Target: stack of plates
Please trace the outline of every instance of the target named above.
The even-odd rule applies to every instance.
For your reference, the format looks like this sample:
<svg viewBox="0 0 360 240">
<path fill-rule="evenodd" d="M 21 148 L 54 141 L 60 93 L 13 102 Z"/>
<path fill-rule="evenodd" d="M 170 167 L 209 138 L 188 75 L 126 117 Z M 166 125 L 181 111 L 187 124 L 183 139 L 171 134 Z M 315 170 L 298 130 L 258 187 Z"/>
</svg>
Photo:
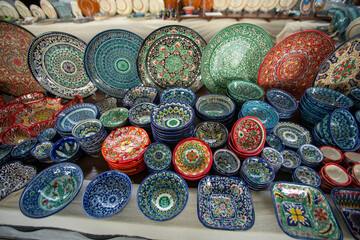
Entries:
<svg viewBox="0 0 360 240">
<path fill-rule="evenodd" d="M 144 155 L 146 147 L 150 144 L 150 140 L 148 134 L 144 129 L 137 127 L 129 126 L 131 127 L 125 127 L 119 128 L 115 131 L 111 132 L 105 140 L 102 146 L 102 154 L 105 160 L 108 162 L 110 169 L 120 171 L 130 175 L 136 174 L 142 171 L 146 168 L 144 161 Z"/>
<path fill-rule="evenodd" d="M 319 187 L 321 183 L 321 179 L 315 170 L 305 166 L 298 166 L 300 167 L 296 168 L 292 175 L 292 178 L 294 182 L 297 182 L 302 183 L 316 187 Z"/>
<path fill-rule="evenodd" d="M 344 166 L 349 167 L 354 165 L 358 163 L 360 163 L 360 153 L 356 152 L 345 152 L 343 156 L 344 156 L 344 162 L 343 160 Z"/>
<path fill-rule="evenodd" d="M 294 96 L 287 92 L 283 90 L 277 89 L 269 89 L 266 93 L 265 100 L 272 106 L 273 106 L 278 113 L 280 119 L 284 120 L 289 119 L 294 116 L 295 113 L 298 108 L 298 103 Z"/>
<path fill-rule="evenodd" d="M 300 156 L 302 164 L 309 167 L 314 168 L 318 166 L 323 160 L 323 154 L 321 150 L 315 146 L 311 144 L 304 144 L 297 150 L 297 154 Z"/>
<path fill-rule="evenodd" d="M 321 179 L 321 183 L 320 187 L 324 192 L 329 193 L 333 188 L 338 187 L 344 187 L 349 186 L 352 182 L 352 178 L 348 172 L 344 168 L 339 165 L 330 163 L 328 163 L 319 171 L 319 175 Z"/>
<path fill-rule="evenodd" d="M 167 102 L 159 105 L 152 110 L 150 118 L 151 122 L 151 127 L 154 139 L 159 142 L 172 146 L 174 146 L 184 139 L 192 136 L 194 132 L 194 112 L 193 108 L 189 105 L 184 103 L 178 102 Z"/>
<path fill-rule="evenodd" d="M 264 147 L 266 136 L 266 131 L 264 126 L 261 121 L 257 118 L 253 117 L 245 117 L 240 119 L 234 124 L 231 132 L 228 138 L 228 148 L 232 151 L 239 157 L 242 159 L 249 157 L 257 156 L 260 154 Z"/>
<path fill-rule="evenodd" d="M 281 153 L 275 149 L 270 147 L 265 147 L 262 152 L 261 157 L 263 158 L 271 164 L 275 171 L 276 172 L 279 170 L 282 165 L 284 161 L 284 159 Z"/>
<path fill-rule="evenodd" d="M 341 93 L 334 90 L 325 88 L 317 87 L 311 87 L 306 90 L 302 97 L 300 101 L 299 107 L 300 115 L 302 122 L 305 127 L 312 128 L 319 122 L 327 115 L 332 113 L 335 109 L 342 108 L 348 109 L 353 105 L 353 101 L 348 97 Z"/>
<path fill-rule="evenodd" d="M 240 170 L 240 175 L 243 180 L 247 183 L 250 189 L 255 190 L 259 190 L 266 189 L 271 183 L 274 180 L 275 176 L 275 171 L 273 168 L 265 159 L 257 157 L 251 157 L 246 159 L 245 159 Z"/>
</svg>

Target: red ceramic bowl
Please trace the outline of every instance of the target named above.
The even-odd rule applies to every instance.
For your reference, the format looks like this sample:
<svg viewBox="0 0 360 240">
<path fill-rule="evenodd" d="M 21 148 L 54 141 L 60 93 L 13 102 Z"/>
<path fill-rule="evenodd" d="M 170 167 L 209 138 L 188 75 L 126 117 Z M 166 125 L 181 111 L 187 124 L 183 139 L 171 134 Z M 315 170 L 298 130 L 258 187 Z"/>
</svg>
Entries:
<svg viewBox="0 0 360 240">
<path fill-rule="evenodd" d="M 323 146 L 319 148 L 322 152 L 324 156 L 324 160 L 323 161 L 330 163 L 339 163 L 343 160 L 344 156 L 342 152 L 338 149 L 331 146 Z"/>
<path fill-rule="evenodd" d="M 356 152 L 345 152 L 344 155 L 344 161 L 346 165 L 351 166 L 352 166 L 357 163 L 360 163 L 360 153 Z"/>
<path fill-rule="evenodd" d="M 13 99 L 12 100 L 8 102 L 8 104 L 12 104 L 21 103 L 25 104 L 33 102 L 40 100 L 43 100 L 45 97 L 44 93 L 30 93 L 23 95 Z"/>
<path fill-rule="evenodd" d="M 23 141 L 28 139 L 32 138 L 31 134 L 29 133 L 28 128 L 25 127 L 20 125 L 12 125 L 12 126 L 8 128 L 2 133 L 0 137 L 3 144 L 4 144 L 8 143 L 13 145 L 17 145 Z"/>
<path fill-rule="evenodd" d="M 341 166 L 336 164 L 328 163 L 321 169 L 324 179 L 328 182 L 336 186 L 343 187 L 344 187 L 350 184 L 351 182 L 351 177 L 347 171 L 342 167 Z"/>
<path fill-rule="evenodd" d="M 16 103 L 18 104 L 14 104 L 6 105 L 0 109 L 0 118 L 13 116 L 24 109 L 24 104 L 20 103 Z"/>
</svg>

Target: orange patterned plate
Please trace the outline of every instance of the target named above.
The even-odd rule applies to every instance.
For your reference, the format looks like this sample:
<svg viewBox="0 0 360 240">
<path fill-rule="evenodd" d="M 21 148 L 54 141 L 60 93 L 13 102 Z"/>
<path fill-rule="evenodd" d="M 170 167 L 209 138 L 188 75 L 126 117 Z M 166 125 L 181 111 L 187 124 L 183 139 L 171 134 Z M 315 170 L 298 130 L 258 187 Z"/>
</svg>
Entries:
<svg viewBox="0 0 360 240">
<path fill-rule="evenodd" d="M 77 0 L 79 7 L 83 14 L 87 16 L 91 16 L 95 14 L 100 12 L 100 7 L 99 3 L 95 0 Z"/>
</svg>

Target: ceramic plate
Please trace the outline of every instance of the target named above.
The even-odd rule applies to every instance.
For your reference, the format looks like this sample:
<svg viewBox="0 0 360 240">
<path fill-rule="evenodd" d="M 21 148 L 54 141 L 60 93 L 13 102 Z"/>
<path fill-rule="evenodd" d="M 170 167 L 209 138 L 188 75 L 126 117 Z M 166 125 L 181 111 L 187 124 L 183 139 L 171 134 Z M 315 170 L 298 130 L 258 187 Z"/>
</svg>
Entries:
<svg viewBox="0 0 360 240">
<path fill-rule="evenodd" d="M 322 62 L 334 49 L 334 45 L 331 39 L 326 35 L 318 31 L 309 30 L 298 32 L 287 37 L 274 46 L 266 56 L 261 65 L 258 75 L 258 85 L 262 87 L 266 91 L 272 88 L 276 88 L 284 90 L 290 93 L 298 100 L 299 100 L 307 88 L 311 87 L 314 77 Z"/>
<path fill-rule="evenodd" d="M 100 33 L 90 40 L 84 54 L 84 64 L 87 74 L 96 87 L 103 92 L 111 96 L 118 98 L 122 98 L 128 89 L 141 84 L 136 65 L 137 54 L 143 41 L 144 40 L 137 35 L 129 31 L 113 29 L 115 30 L 108 30 Z"/>
<path fill-rule="evenodd" d="M 226 95 L 226 87 L 229 82 L 235 79 L 243 79 L 255 82 L 260 65 L 267 53 L 272 48 L 273 44 L 268 34 L 263 30 L 255 25 L 244 23 L 240 23 L 228 27 L 219 32 L 215 37 L 213 37 L 204 51 L 201 63 L 201 76 L 205 85 L 211 93 L 218 93 Z"/>
<path fill-rule="evenodd" d="M 56 10 L 59 17 L 59 18 L 64 19 L 70 19 L 74 17 L 71 11 L 71 8 L 69 3 L 61 2 L 54 2 L 52 3 L 55 9 Z"/>
<path fill-rule="evenodd" d="M 243 10 L 246 5 L 248 1 L 249 0 L 230 0 L 229 7 L 227 8 L 231 11 L 235 12 L 239 12 Z"/>
<path fill-rule="evenodd" d="M 15 20 L 20 18 L 19 14 L 16 9 L 13 5 L 6 1 L 0 1 L 0 11 L 7 17 L 11 17 L 9 18 L 15 19 Z"/>
<path fill-rule="evenodd" d="M 164 2 L 163 0 L 149 0 L 149 9 L 150 13 L 154 14 L 158 14 L 160 13 L 162 9 L 165 9 Z"/>
<path fill-rule="evenodd" d="M 274 135 L 278 136 L 282 141 L 285 146 L 295 149 L 299 148 L 302 145 L 311 143 L 311 135 L 309 131 L 300 125 L 292 122 L 279 122 L 275 127 L 273 131 Z"/>
<path fill-rule="evenodd" d="M 46 19 L 46 16 L 43 10 L 38 6 L 34 4 L 31 4 L 30 6 L 30 10 L 33 16 L 39 19 L 39 20 L 44 19 Z"/>
<path fill-rule="evenodd" d="M 199 73 L 200 69 L 191 69 L 192 62 L 195 66 L 200 63 L 193 61 L 197 59 L 201 59 L 201 52 L 206 48 L 206 42 L 198 33 L 191 29 L 183 26 L 173 25 L 169 25 L 158 29 L 152 32 L 144 41 L 139 51 L 139 54 L 137 60 L 137 64 L 140 77 L 143 84 L 147 86 L 157 87 L 161 91 L 166 90 L 161 86 L 171 86 L 175 87 L 179 85 L 188 88 L 194 92 L 198 91 L 203 85 L 203 83 L 199 74 L 195 80 L 190 78 L 184 79 L 179 78 L 178 75 L 183 74 L 181 76 L 185 77 L 189 75 L 194 76 L 196 71 Z M 154 48 L 153 44 L 163 44 L 165 39 L 170 39 L 174 44 L 176 39 L 180 40 L 184 39 L 186 43 L 190 43 L 191 49 L 183 44 L 180 44 L 168 46 L 169 44 L 163 46 L 165 52 L 170 53 L 176 48 L 180 47 L 181 52 L 173 57 L 169 57 L 160 55 L 158 55 L 160 60 L 169 58 L 169 62 L 172 64 L 163 68 L 157 64 L 159 71 L 164 70 L 168 66 L 172 71 L 171 73 L 159 74 L 163 75 L 158 81 L 156 78 L 157 84 L 153 80 L 154 76 L 149 74 L 148 67 L 149 65 L 155 72 L 154 63 L 147 62 L 148 59 L 158 60 L 149 54 L 150 50 L 159 54 L 159 50 Z M 185 61 L 178 58 L 185 55 L 178 55 L 181 54 L 186 54 L 186 49 L 190 49 L 189 54 L 199 54 L 194 58 L 189 56 L 185 58 Z M 177 77 L 175 82 L 170 81 L 171 74 L 173 74 L 175 73 Z M 185 72 L 180 71 L 184 68 Z M 192 47 L 196 45 L 198 47 Z M 188 66 L 186 70 L 185 66 Z"/>
<path fill-rule="evenodd" d="M 316 12 L 323 10 L 326 4 L 326 0 L 313 0 L 313 11 Z"/>
<path fill-rule="evenodd" d="M 40 5 L 42 9 L 48 18 L 52 19 L 56 19 L 57 18 L 57 14 L 56 11 L 50 2 L 46 0 L 40 0 Z"/>
<path fill-rule="evenodd" d="M 228 7 L 230 3 L 230 0 L 214 0 L 213 3 L 213 9 L 216 11 L 225 11 Z"/>
<path fill-rule="evenodd" d="M 19 0 L 16 0 L 15 3 L 16 8 L 19 13 L 23 19 L 24 18 L 31 17 L 32 15 L 30 11 L 24 3 Z"/>
<path fill-rule="evenodd" d="M 216 176 L 209 176 L 200 180 L 198 185 L 197 206 L 198 217 L 201 223 L 206 227 L 215 229 L 230 230 L 247 230 L 251 228 L 255 221 L 255 217 L 254 208 L 250 191 L 246 184 L 239 178 Z"/>
<path fill-rule="evenodd" d="M 262 11 L 267 12 L 271 10 L 277 6 L 278 2 L 278 0 L 264 0 L 263 4 L 260 9 Z"/>
<path fill-rule="evenodd" d="M 312 10 L 312 6 L 313 0 L 302 0 L 300 4 L 300 10 L 301 14 L 305 14 L 304 15 L 310 14 L 310 13 Z"/>
<path fill-rule="evenodd" d="M 339 46 L 330 54 L 326 58 L 321 65 L 314 80 L 313 85 L 315 86 L 333 89 L 337 91 L 345 94 L 349 94 L 352 89 L 360 87 L 360 76 L 359 72 L 360 68 L 360 62 L 358 58 L 360 51 L 360 36 L 357 35 L 344 42 Z"/>
<path fill-rule="evenodd" d="M 18 96 L 28 93 L 35 92 L 45 92 L 45 91 L 32 76 L 28 67 L 26 54 L 31 42 L 35 39 L 34 35 L 25 29 L 17 25 L 4 21 L 0 21 L 0 70 L 3 74 L 1 77 L 0 85 L 1 91 Z"/>
<path fill-rule="evenodd" d="M 134 0 L 132 1 L 133 5 L 133 11 L 136 13 L 147 13 L 149 9 L 149 0 Z"/>
<path fill-rule="evenodd" d="M 345 35 L 346 39 L 347 40 L 351 38 L 360 33 L 360 17 L 356 19 L 351 22 L 346 29 Z"/>
<path fill-rule="evenodd" d="M 334 188 L 331 192 L 331 196 L 333 201 L 341 216 L 348 230 L 354 238 L 354 239 L 359 240 L 360 238 L 360 227 L 358 221 L 360 218 L 360 190 L 351 188 Z"/>
<path fill-rule="evenodd" d="M 246 10 L 244 11 L 250 12 L 254 12 L 258 11 L 263 4 L 264 2 L 264 0 L 250 0 L 252 1 L 248 1 L 244 9 Z"/>
<path fill-rule="evenodd" d="M 132 11 L 132 1 L 130 0 L 116 0 L 117 12 L 120 15 L 127 15 L 131 13 Z"/>
<path fill-rule="evenodd" d="M 294 7 L 298 1 L 299 0 L 279 0 L 278 5 L 278 9 L 282 11 L 287 11 Z"/>
<path fill-rule="evenodd" d="M 100 0 L 98 1 L 100 6 L 100 11 L 103 12 L 109 13 L 110 16 L 114 16 L 115 15 L 117 11 L 116 2 L 115 0 Z"/>
<path fill-rule="evenodd" d="M 275 182 L 271 188 L 271 193 L 278 223 L 282 230 L 291 237 L 295 238 L 310 239 L 342 239 L 343 235 L 341 229 L 333 211 L 326 197 L 322 191 L 317 188 L 307 185 L 297 183 Z"/>
<path fill-rule="evenodd" d="M 77 0 L 79 7 L 84 15 L 89 16 L 95 15 L 95 14 L 100 12 L 100 7 L 99 3 L 95 0 Z"/>
<path fill-rule="evenodd" d="M 83 57 L 86 45 L 86 43 L 74 36 L 69 34 L 58 32 L 50 32 L 38 36 L 30 45 L 28 53 L 28 61 L 30 69 L 33 75 L 38 81 L 42 87 L 56 96 L 59 96 L 68 99 L 73 99 L 75 95 L 79 95 L 83 97 L 87 97 L 93 94 L 97 90 L 93 83 L 89 79 L 86 74 L 83 63 Z"/>
</svg>

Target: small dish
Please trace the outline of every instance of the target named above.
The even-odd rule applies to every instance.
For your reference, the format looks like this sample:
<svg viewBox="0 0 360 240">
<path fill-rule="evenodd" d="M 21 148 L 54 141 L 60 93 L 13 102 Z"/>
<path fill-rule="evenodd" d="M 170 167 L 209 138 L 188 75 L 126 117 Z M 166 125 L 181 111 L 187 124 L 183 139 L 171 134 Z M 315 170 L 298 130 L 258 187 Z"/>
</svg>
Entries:
<svg viewBox="0 0 360 240">
<path fill-rule="evenodd" d="M 87 186 L 83 194 L 82 201 L 82 205 L 85 212 L 90 217 L 98 219 L 110 217 L 120 212 L 127 204 L 130 199 L 132 190 L 132 183 L 129 177 L 125 174 L 118 171 L 108 171 L 99 175 L 90 182 Z"/>
<path fill-rule="evenodd" d="M 23 141 L 16 146 L 15 146 L 11 152 L 11 157 L 14 159 L 23 161 L 30 160 L 31 156 L 31 151 L 35 146 L 37 143 L 37 139 L 35 138 L 31 138 L 24 141 Z"/>
<path fill-rule="evenodd" d="M 297 182 L 309 185 L 316 187 L 319 187 L 321 183 L 321 179 L 317 172 L 310 168 L 311 167 L 302 166 L 298 166 L 300 167 L 296 168 L 293 174 L 293 179 L 296 183 Z"/>
<path fill-rule="evenodd" d="M 295 238 L 318 239 L 342 239 L 343 237 L 342 231 L 330 204 L 323 192 L 317 188 L 299 183 L 281 182 L 275 182 L 271 188 L 271 194 L 276 215 L 279 225 L 284 232 L 291 237 Z"/>
<path fill-rule="evenodd" d="M 46 129 L 39 133 L 39 135 L 37 137 L 38 142 L 42 142 L 47 141 L 55 142 L 55 141 L 57 138 L 57 132 L 55 128 L 49 128 L 47 129 Z"/>
<path fill-rule="evenodd" d="M 28 139 L 32 138 L 32 135 L 29 133 L 28 128 L 25 127 L 20 125 L 12 125 L 12 126 L 3 131 L 1 135 L 1 140 L 3 144 L 9 143 L 10 144 L 15 146 L 24 141 Z"/>
<path fill-rule="evenodd" d="M 353 106 L 353 102 L 350 98 L 339 92 L 331 89 L 320 87 L 311 87 L 306 90 L 304 94 L 309 101 L 313 104 L 320 107 L 321 108 L 329 110 L 334 110 L 337 108 L 341 108 L 348 109 Z"/>
<path fill-rule="evenodd" d="M 208 177 L 201 179 L 198 185 L 197 202 L 197 211 L 200 222 L 206 227 L 214 229 L 238 231 L 244 231 L 249 229 L 254 225 L 255 219 L 255 215 L 254 208 L 250 191 L 246 184 L 241 179 L 233 177 L 215 176 L 206 176 Z"/>
<path fill-rule="evenodd" d="M 1 144 L 0 147 L 0 165 L 2 165 L 9 161 L 11 158 L 11 152 L 13 148 L 14 147 L 10 144 Z"/>
<path fill-rule="evenodd" d="M 144 154 L 144 161 L 146 165 L 150 171 L 156 171 L 167 170 L 170 168 L 172 160 L 172 154 L 171 150 L 167 145 L 157 142 L 155 142 L 147 147 Z"/>
<path fill-rule="evenodd" d="M 21 212 L 26 216 L 32 218 L 43 218 L 54 214 L 60 211 L 64 208 L 75 198 L 82 186 L 84 177 L 81 169 L 78 165 L 71 163 L 60 163 L 49 167 L 41 172 L 30 182 L 29 182 L 27 187 L 22 193 L 19 204 Z M 55 199 L 54 196 L 58 196 Z"/>
<path fill-rule="evenodd" d="M 279 112 L 285 113 L 290 112 L 294 112 L 296 111 L 298 107 L 298 103 L 294 96 L 293 96 L 289 93 L 283 90 L 279 89 L 269 89 L 266 93 L 266 99 L 269 103 L 271 105 Z"/>
<path fill-rule="evenodd" d="M 295 152 L 291 150 L 284 150 L 280 152 L 283 157 L 284 160 L 282 164 L 281 169 L 284 171 L 292 172 L 293 171 L 300 166 L 301 162 L 300 156 Z"/>
<path fill-rule="evenodd" d="M 49 128 L 55 128 L 55 119 L 51 119 L 53 120 L 44 121 L 36 123 L 32 125 L 28 128 L 29 133 L 34 137 L 38 136 L 41 132 Z M 55 139 L 57 137 L 56 135 Z"/>
<path fill-rule="evenodd" d="M 189 192 L 187 184 L 185 180 L 178 175 L 172 172 L 166 171 L 159 171 L 161 172 L 154 173 L 145 178 L 139 186 L 137 194 L 137 200 L 138 206 L 141 212 L 148 218 L 155 221 L 162 221 L 169 220 L 175 217 L 182 212 L 186 205 L 189 197 Z"/>
<path fill-rule="evenodd" d="M 202 140 L 207 143 L 210 147 L 211 148 L 218 148 L 223 146 L 226 142 L 228 138 L 228 131 L 227 129 L 222 123 L 209 121 L 205 121 L 200 123 L 196 126 L 194 133 L 194 137 Z"/>
<path fill-rule="evenodd" d="M 126 108 L 125 108 L 119 107 L 121 108 L 116 108 L 110 109 L 105 112 L 100 116 L 100 120 L 103 124 L 105 128 L 109 131 L 115 130 L 115 129 L 123 126 L 127 123 L 128 119 L 128 114 L 129 110 Z"/>
<path fill-rule="evenodd" d="M 213 168 L 218 172 L 223 175 L 228 176 L 235 176 L 239 171 L 241 164 L 241 163 L 238 157 L 232 151 L 225 149 L 219 149 L 214 152 L 213 157 Z"/>
<path fill-rule="evenodd" d="M 184 103 L 188 104 L 193 107 L 195 103 L 195 98 L 196 98 L 195 94 L 192 90 L 185 88 L 177 87 L 173 87 L 175 88 L 170 88 L 163 91 L 160 96 L 160 103 L 170 102 L 175 101 Z"/>
<path fill-rule="evenodd" d="M 344 155 L 344 163 L 349 166 L 352 166 L 357 163 L 360 163 L 360 153 L 356 152 L 345 152 Z"/>
<path fill-rule="evenodd" d="M 263 158 L 271 164 L 275 171 L 276 172 L 279 170 L 282 165 L 284 161 L 283 155 L 280 152 L 273 148 L 269 147 L 265 147 L 262 151 L 261 155 L 262 157 Z"/>
<path fill-rule="evenodd" d="M 77 160 L 80 156 L 81 152 L 79 143 L 77 142 L 75 138 L 71 137 L 66 137 L 57 141 L 53 146 L 50 151 L 50 156 L 53 161 L 56 162 L 72 161 L 73 162 Z"/>
<path fill-rule="evenodd" d="M 303 144 L 297 151 L 297 152 L 300 157 L 303 164 L 310 167 L 315 167 L 320 164 L 323 160 L 323 154 L 319 148 L 314 145 L 310 144 Z"/>
<path fill-rule="evenodd" d="M 205 120 L 218 120 L 225 119 L 233 114 L 235 110 L 235 103 L 228 97 L 223 95 L 215 94 L 207 94 L 209 95 L 204 95 L 200 97 L 196 100 L 195 107 L 196 111 L 199 116 Z"/>
<path fill-rule="evenodd" d="M 43 163 L 50 163 L 54 161 L 50 158 L 50 152 L 54 144 L 53 142 L 47 141 L 43 141 L 41 142 L 36 144 L 32 150 L 31 151 L 31 155 L 39 161 Z"/>
<path fill-rule="evenodd" d="M 312 140 L 310 132 L 299 124 L 292 122 L 279 122 L 275 127 L 273 131 L 274 135 L 278 136 L 282 141 L 284 145 L 290 148 L 295 149 L 299 148 L 300 146 L 304 144 L 311 143 Z"/>
<path fill-rule="evenodd" d="M 240 171 L 240 175 L 244 181 L 248 184 L 249 188 L 253 189 L 254 190 L 260 190 L 268 187 L 274 179 L 275 177 L 275 171 L 274 169 L 265 159 L 257 157 L 252 157 L 245 159 L 245 160 L 242 164 L 241 170 Z"/>
<path fill-rule="evenodd" d="M 140 103 L 130 108 L 129 113 L 129 120 L 132 125 L 135 126 L 141 127 L 146 129 L 146 128 L 150 129 L 151 122 L 150 117 L 152 111 L 156 106 L 155 104 L 151 103 Z"/>
<path fill-rule="evenodd" d="M 262 87 L 261 87 L 255 83 L 249 81 L 241 80 L 234 80 L 227 83 L 227 92 L 230 96 L 230 97 L 234 99 L 238 102 L 242 102 L 243 103 L 249 100 L 262 100 L 264 96 L 265 93 Z"/>
<path fill-rule="evenodd" d="M 140 86 L 136 86 L 134 87 L 129 89 L 125 94 L 122 100 L 124 107 L 129 108 L 133 107 L 135 105 L 140 103 L 147 102 L 154 103 L 157 99 L 158 95 L 158 91 L 157 88 L 152 87 Z"/>
</svg>

